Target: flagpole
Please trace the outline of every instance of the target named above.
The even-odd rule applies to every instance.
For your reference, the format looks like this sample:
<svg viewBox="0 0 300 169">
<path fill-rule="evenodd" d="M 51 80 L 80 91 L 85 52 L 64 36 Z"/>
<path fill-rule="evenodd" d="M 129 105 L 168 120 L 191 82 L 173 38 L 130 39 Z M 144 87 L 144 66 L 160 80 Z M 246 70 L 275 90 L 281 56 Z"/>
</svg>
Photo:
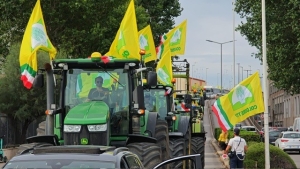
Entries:
<svg viewBox="0 0 300 169">
<path fill-rule="evenodd" d="M 267 60 L 266 53 L 267 55 L 266 46 L 266 29 L 265 4 L 265 0 L 262 0 L 262 43 L 263 64 L 263 72 L 264 90 L 263 89 L 264 97 L 264 105 L 265 109 L 264 114 L 264 131 L 265 139 L 264 137 L 265 145 L 265 169 L 270 169 L 270 163 L 269 136 L 269 116 L 268 107 L 269 93 L 267 75 Z"/>
<path fill-rule="evenodd" d="M 237 85 L 236 84 L 235 80 L 236 76 L 235 71 L 235 10 L 234 12 L 235 4 L 235 0 L 233 0 L 232 4 L 233 6 L 233 86 Z"/>
</svg>

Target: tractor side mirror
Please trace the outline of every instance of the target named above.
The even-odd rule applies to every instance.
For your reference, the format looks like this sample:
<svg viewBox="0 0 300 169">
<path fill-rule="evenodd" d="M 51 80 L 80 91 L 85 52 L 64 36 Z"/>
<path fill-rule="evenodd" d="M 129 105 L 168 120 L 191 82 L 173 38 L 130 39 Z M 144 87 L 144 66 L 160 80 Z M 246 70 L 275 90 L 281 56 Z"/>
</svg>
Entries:
<svg viewBox="0 0 300 169">
<path fill-rule="evenodd" d="M 135 104 L 134 107 L 134 108 L 141 109 L 145 109 L 144 97 L 144 93 L 143 86 L 138 86 L 134 89 L 133 94 L 133 100 L 136 105 L 137 103 L 137 108 Z"/>
<path fill-rule="evenodd" d="M 38 74 L 35 78 L 33 82 L 33 87 L 36 88 L 42 88 L 44 85 L 44 75 L 42 74 Z"/>
<path fill-rule="evenodd" d="M 156 86 L 157 84 L 157 73 L 153 71 L 149 71 L 147 75 L 147 84 L 150 86 Z"/>
</svg>

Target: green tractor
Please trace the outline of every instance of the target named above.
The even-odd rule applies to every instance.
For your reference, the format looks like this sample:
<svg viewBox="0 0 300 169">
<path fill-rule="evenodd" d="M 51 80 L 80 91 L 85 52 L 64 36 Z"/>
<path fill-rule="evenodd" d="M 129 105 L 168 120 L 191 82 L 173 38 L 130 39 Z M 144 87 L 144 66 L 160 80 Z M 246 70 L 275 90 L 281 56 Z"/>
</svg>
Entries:
<svg viewBox="0 0 300 169">
<path fill-rule="evenodd" d="M 45 136 L 35 136 L 27 139 L 28 144 L 20 145 L 19 152 L 31 146 L 43 146 L 42 142 L 60 145 L 104 145 L 120 147 L 126 146 L 131 151 L 138 155 L 146 168 L 151 168 L 166 158 L 170 157 L 168 148 L 161 148 L 169 146 L 168 127 L 165 121 L 158 118 L 158 113 L 145 110 L 143 83 L 140 74 L 146 74 L 148 85 L 157 85 L 157 77 L 156 73 L 145 68 L 140 67 L 140 61 L 136 59 L 122 59 L 103 56 L 95 57 L 90 58 L 80 59 L 57 59 L 52 61 L 52 67 L 50 63 L 45 66 L 47 93 L 47 106 L 45 128 Z M 44 73 L 39 73 L 35 79 L 34 84 L 35 87 L 43 87 L 44 83 Z M 48 139 L 51 135 L 58 141 L 54 142 Z"/>
<path fill-rule="evenodd" d="M 178 110 L 175 111 L 175 107 L 173 96 L 173 86 L 158 85 L 150 87 L 144 84 L 145 105 L 146 109 L 152 112 L 158 112 L 158 118 L 167 122 L 169 131 L 169 146 L 171 158 L 191 154 L 201 154 L 202 165 L 204 168 L 204 156 L 205 134 L 204 128 L 199 118 L 199 114 L 192 110 L 194 109 L 187 108 L 186 111 Z M 185 166 L 184 162 L 178 162 L 173 164 L 172 168 L 180 168 L 185 167 L 190 168 L 187 163 Z M 190 99 L 186 99 L 186 103 L 191 103 L 191 99 L 191 95 L 185 95 L 185 97 Z"/>
</svg>

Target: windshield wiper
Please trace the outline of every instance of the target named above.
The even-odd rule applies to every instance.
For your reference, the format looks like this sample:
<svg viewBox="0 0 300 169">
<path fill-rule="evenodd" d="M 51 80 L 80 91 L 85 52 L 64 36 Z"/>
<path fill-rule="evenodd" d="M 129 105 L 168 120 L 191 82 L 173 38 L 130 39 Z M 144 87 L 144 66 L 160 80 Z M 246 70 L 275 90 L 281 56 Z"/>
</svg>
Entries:
<svg viewBox="0 0 300 169">
<path fill-rule="evenodd" d="M 119 82 L 116 76 L 110 73 L 104 68 L 100 65 L 99 66 L 96 62 L 96 65 L 102 69 L 105 73 L 109 74 L 110 77 L 114 79 L 117 83 L 123 87 L 126 87 L 124 85 Z"/>
</svg>

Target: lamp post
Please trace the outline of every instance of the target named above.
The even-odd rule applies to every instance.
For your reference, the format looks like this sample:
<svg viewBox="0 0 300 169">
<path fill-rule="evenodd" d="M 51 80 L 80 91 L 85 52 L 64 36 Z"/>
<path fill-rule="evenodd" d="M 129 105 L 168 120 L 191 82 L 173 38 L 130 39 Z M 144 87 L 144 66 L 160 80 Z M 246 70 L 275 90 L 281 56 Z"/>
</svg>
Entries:
<svg viewBox="0 0 300 169">
<path fill-rule="evenodd" d="M 243 68 L 244 67 L 240 66 L 242 70 L 240 71 L 242 72 L 241 77 L 241 81 L 243 81 Z"/>
<path fill-rule="evenodd" d="M 238 67 L 238 84 L 240 81 L 240 63 L 237 63 Z"/>
<path fill-rule="evenodd" d="M 206 40 L 206 41 L 218 44 L 221 46 L 221 74 L 220 72 L 221 76 L 221 86 L 220 84 L 221 91 L 222 93 L 222 45 L 228 43 L 234 42 L 236 40 L 233 40 L 221 43 L 220 42 L 216 42 L 211 40 Z"/>
<path fill-rule="evenodd" d="M 206 68 L 206 86 L 207 84 L 207 70 L 210 68 Z"/>
</svg>

